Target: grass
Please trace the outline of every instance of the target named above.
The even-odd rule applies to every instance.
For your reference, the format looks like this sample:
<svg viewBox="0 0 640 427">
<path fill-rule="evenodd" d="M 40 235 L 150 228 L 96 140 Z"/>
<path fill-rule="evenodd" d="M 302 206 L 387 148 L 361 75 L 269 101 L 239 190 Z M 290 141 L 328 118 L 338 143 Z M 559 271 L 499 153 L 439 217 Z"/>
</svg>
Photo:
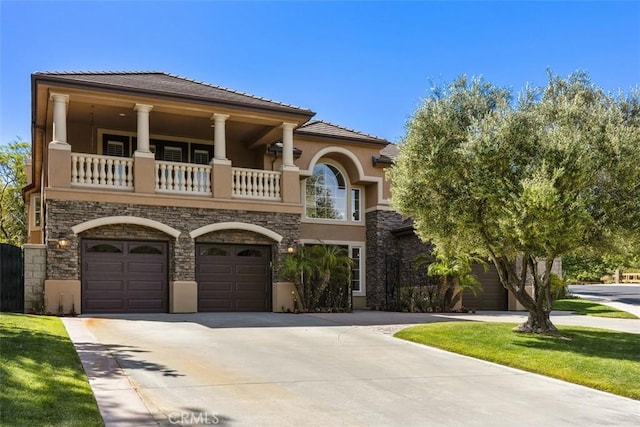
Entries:
<svg viewBox="0 0 640 427">
<path fill-rule="evenodd" d="M 2 391 L 0 395 L 0 426 L 104 426 L 93 394 L 76 352 L 60 319 L 56 317 L 36 316 L 1 313 L 0 318 L 0 384 Z"/>
<path fill-rule="evenodd" d="M 554 301 L 553 310 L 570 311 L 583 315 L 611 318 L 634 319 L 638 319 L 638 317 L 633 314 L 608 306 L 584 299 L 579 299 L 563 299 Z"/>
<path fill-rule="evenodd" d="M 577 327 L 560 327 L 561 336 L 554 337 L 515 333 L 511 330 L 517 325 L 505 323 L 454 322 L 420 325 L 397 332 L 396 337 L 516 368 L 548 376 L 635 399 L 640 400 L 640 335 L 593 328 Z"/>
</svg>

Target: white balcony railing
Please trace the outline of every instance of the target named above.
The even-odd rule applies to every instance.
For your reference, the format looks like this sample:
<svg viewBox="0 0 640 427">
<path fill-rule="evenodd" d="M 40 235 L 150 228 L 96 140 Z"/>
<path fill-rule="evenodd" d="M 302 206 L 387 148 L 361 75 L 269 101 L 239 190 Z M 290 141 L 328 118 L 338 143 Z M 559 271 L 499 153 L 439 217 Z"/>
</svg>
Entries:
<svg viewBox="0 0 640 427">
<path fill-rule="evenodd" d="M 176 193 L 188 195 L 211 195 L 211 166 L 163 161 L 155 161 L 155 168 L 156 171 L 155 176 L 156 181 L 155 186 L 157 192 Z"/>
<path fill-rule="evenodd" d="M 134 187 L 133 180 L 133 159 L 107 156 L 78 153 L 72 153 L 71 158 L 72 163 L 71 180 L 71 186 L 115 189 L 133 191 Z"/>
<path fill-rule="evenodd" d="M 232 168 L 233 174 L 232 178 L 233 192 L 233 197 L 247 198 L 267 200 L 281 200 L 281 173 L 279 172 L 249 169 L 239 168 Z"/>
</svg>

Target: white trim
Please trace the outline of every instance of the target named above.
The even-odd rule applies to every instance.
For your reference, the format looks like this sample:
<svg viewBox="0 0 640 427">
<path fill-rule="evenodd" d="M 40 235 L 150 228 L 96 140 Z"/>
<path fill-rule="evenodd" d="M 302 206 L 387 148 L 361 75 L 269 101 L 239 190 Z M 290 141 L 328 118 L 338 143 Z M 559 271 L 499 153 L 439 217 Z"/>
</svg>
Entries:
<svg viewBox="0 0 640 427">
<path fill-rule="evenodd" d="M 360 248 L 360 291 L 352 291 L 353 296 L 366 296 L 366 242 L 362 241 L 353 241 L 331 240 L 307 239 L 299 239 L 299 245 L 312 244 L 320 244 L 342 246 L 347 246 L 349 249 L 349 256 L 351 256 L 351 248 L 356 247 Z"/>
<path fill-rule="evenodd" d="M 370 182 L 377 183 L 378 203 L 380 205 L 389 205 L 391 201 L 383 198 L 383 194 L 384 178 L 380 177 L 365 175 L 362 165 L 356 155 L 344 147 L 330 146 L 322 149 L 313 156 L 309 164 L 309 169 L 300 169 L 300 177 L 307 177 L 313 175 L 313 169 L 320 159 L 330 153 L 340 153 L 352 160 L 358 172 L 358 176 L 356 182 Z"/>
<path fill-rule="evenodd" d="M 42 212 L 43 207 L 41 193 L 35 193 L 30 196 L 29 213 L 29 222 L 31 230 L 41 230 L 42 228 L 43 217 Z M 36 208 L 36 204 L 39 199 L 40 205 L 40 212 L 39 214 L 40 218 L 40 225 L 36 224 L 37 214 Z"/>
<path fill-rule="evenodd" d="M 360 213 L 361 219 L 357 221 L 353 220 L 353 208 L 352 191 L 354 188 L 360 190 L 360 209 L 364 204 L 365 190 L 363 186 L 351 184 L 350 178 L 343 165 L 334 159 L 323 159 L 321 163 L 316 164 L 314 168 L 320 164 L 330 165 L 336 168 L 342 176 L 345 183 L 345 196 L 346 206 L 345 219 L 319 218 L 311 218 L 307 217 L 306 193 L 306 178 L 302 181 L 301 190 L 301 198 L 303 206 L 303 213 L 301 221 L 305 223 L 311 223 L 351 225 L 365 225 L 363 220 L 362 209 Z"/>
<path fill-rule="evenodd" d="M 189 233 L 190 237 L 194 239 L 205 234 L 212 232 L 224 230 L 230 230 L 235 229 L 249 231 L 264 235 L 279 243 L 283 240 L 283 236 L 273 231 L 261 226 L 254 224 L 238 222 L 224 222 L 222 223 L 217 223 L 204 226 L 192 231 Z"/>
<path fill-rule="evenodd" d="M 101 226 L 119 224 L 126 224 L 139 225 L 155 229 L 163 232 L 177 239 L 181 233 L 180 231 L 157 221 L 152 220 L 145 218 L 130 216 L 112 216 L 110 217 L 105 217 L 87 221 L 76 225 L 71 228 L 74 234 L 78 234 L 84 231 Z"/>
</svg>

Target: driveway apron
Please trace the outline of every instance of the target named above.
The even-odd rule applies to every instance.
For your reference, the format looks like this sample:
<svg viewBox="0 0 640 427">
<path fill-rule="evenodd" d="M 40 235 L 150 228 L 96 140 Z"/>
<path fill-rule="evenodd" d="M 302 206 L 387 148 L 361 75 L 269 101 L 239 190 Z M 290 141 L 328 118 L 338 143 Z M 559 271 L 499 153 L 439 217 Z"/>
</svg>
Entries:
<svg viewBox="0 0 640 427">
<path fill-rule="evenodd" d="M 419 315 L 362 318 L 373 314 L 331 316 L 297 315 L 270 313 L 201 313 L 190 315 L 124 315 L 119 317 L 66 319 L 67 326 L 84 335 L 85 345 L 106 349 L 121 371 L 111 376 L 119 385 L 128 384 L 136 393 L 138 400 L 126 398 L 137 410 L 127 410 L 127 403 L 113 400 L 107 425 L 148 425 L 149 420 L 139 414 L 141 401 L 158 425 L 291 425 L 518 426 L 584 426 L 597 425 L 640 426 L 640 402 L 583 387 L 396 339 L 390 334 L 407 323 L 448 320 L 442 317 Z M 79 339 L 71 336 L 78 347 Z"/>
</svg>

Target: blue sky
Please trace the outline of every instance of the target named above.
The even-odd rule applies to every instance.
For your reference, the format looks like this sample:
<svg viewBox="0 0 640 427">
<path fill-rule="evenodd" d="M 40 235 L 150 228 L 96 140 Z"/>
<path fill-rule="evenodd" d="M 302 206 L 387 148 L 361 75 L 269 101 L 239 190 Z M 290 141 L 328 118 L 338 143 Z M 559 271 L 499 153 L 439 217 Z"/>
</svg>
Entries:
<svg viewBox="0 0 640 427">
<path fill-rule="evenodd" d="M 448 82 L 460 74 L 481 75 L 491 82 L 518 90 L 526 84 L 544 85 L 547 67 L 563 76 L 577 69 L 589 71 L 593 81 L 608 90 L 628 90 L 640 84 L 640 1 L 631 2 L 479 2 L 282 2 L 128 1 L 46 2 L 0 0 L 0 143 L 9 143 L 17 136 L 30 141 L 30 73 L 37 71 L 159 70 L 164 71 L 315 110 L 318 118 L 398 142 L 404 133 L 404 124 L 434 82 Z"/>
</svg>

